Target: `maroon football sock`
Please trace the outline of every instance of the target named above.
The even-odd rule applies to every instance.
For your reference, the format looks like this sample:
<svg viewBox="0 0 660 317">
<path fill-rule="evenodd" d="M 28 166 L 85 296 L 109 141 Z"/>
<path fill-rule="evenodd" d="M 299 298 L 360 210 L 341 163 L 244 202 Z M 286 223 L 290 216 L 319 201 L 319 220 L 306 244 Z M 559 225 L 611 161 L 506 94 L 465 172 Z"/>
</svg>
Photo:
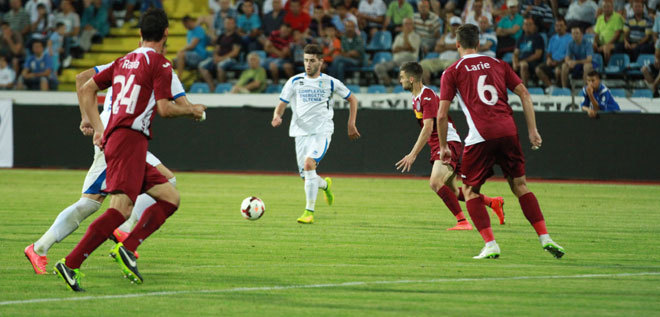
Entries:
<svg viewBox="0 0 660 317">
<path fill-rule="evenodd" d="M 456 218 L 458 221 L 465 220 L 465 217 L 463 213 L 457 198 L 453 191 L 447 186 L 443 185 L 436 193 L 444 202 L 448 208 Z"/>
<path fill-rule="evenodd" d="M 459 193 L 457 197 L 457 199 L 460 201 L 464 201 L 465 203 L 465 198 L 463 193 L 462 188 L 460 188 L 458 189 Z"/>
<path fill-rule="evenodd" d="M 108 210 L 90 224 L 85 234 L 81 240 L 66 258 L 66 266 L 73 269 L 79 268 L 84 260 L 110 236 L 114 230 L 122 224 L 126 220 L 122 214 L 117 209 L 109 208 Z"/>
<path fill-rule="evenodd" d="M 161 226 L 166 220 L 169 217 L 177 210 L 178 206 L 172 204 L 166 201 L 158 200 L 158 201 L 146 209 L 137 224 L 123 243 L 124 246 L 129 250 L 135 252 L 137 248 L 141 243 Z"/>
<path fill-rule="evenodd" d="M 518 198 L 522 210 L 525 216 L 530 223 L 535 229 L 538 235 L 547 234 L 547 227 L 546 229 L 544 218 L 537 200 L 535 196 L 532 192 L 530 192 Z"/>
<path fill-rule="evenodd" d="M 485 242 L 489 242 L 494 240 L 489 216 L 481 197 L 471 199 L 466 202 L 467 208 L 473 223 L 482 236 Z"/>
</svg>

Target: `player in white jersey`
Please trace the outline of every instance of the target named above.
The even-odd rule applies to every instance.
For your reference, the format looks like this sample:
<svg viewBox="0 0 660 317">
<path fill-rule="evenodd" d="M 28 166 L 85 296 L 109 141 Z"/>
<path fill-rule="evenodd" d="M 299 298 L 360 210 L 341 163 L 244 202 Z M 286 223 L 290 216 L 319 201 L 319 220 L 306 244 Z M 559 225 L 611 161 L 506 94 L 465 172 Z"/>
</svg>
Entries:
<svg viewBox="0 0 660 317">
<path fill-rule="evenodd" d="M 274 128 L 280 126 L 282 122 L 282 116 L 289 103 L 293 113 L 289 130 L 289 136 L 295 138 L 296 154 L 299 172 L 305 183 L 306 207 L 302 216 L 297 219 L 298 223 L 313 224 L 315 203 L 319 188 L 324 190 L 326 200 L 330 206 L 335 199 L 331 191 L 332 181 L 328 176 L 324 179 L 317 175 L 316 168 L 327 152 L 334 131 L 333 114 L 333 109 L 330 103 L 334 93 L 349 101 L 350 107 L 348 122 L 348 136 L 352 141 L 361 136 L 356 127 L 357 99 L 341 81 L 320 72 L 323 63 L 322 56 L 322 51 L 318 45 L 311 44 L 304 47 L 304 57 L 305 73 L 298 74 L 288 80 L 283 89 L 280 96 L 280 101 L 274 112 L 271 124 Z"/>
<path fill-rule="evenodd" d="M 44 233 L 40 239 L 25 248 L 24 253 L 31 263 L 36 274 L 46 274 L 47 252 L 54 243 L 61 241 L 77 229 L 81 222 L 99 209 L 107 194 L 104 191 L 106 187 L 106 163 L 104 155 L 96 145 L 95 148 L 94 160 L 85 178 L 82 190 L 82 196 L 78 201 L 61 211 L 49 229 Z M 154 204 L 155 200 L 146 194 L 141 194 L 137 199 L 130 218 L 115 231 L 112 238 L 120 242 L 125 239 L 146 208 Z M 174 185 L 176 185 L 176 176 L 155 156 L 148 151 L 146 159 L 147 163 L 153 166 Z M 76 76 L 76 86 L 78 94 L 83 84 L 96 74 L 111 66 L 114 62 L 103 65 L 96 66 L 81 73 Z M 188 103 L 184 88 L 177 75 L 173 73 L 171 88 L 174 99 L 182 103 Z M 104 128 L 107 124 L 110 116 L 112 87 L 107 90 L 102 112 L 100 115 Z M 90 126 L 81 122 L 80 131 L 87 136 L 92 135 L 93 131 Z"/>
</svg>

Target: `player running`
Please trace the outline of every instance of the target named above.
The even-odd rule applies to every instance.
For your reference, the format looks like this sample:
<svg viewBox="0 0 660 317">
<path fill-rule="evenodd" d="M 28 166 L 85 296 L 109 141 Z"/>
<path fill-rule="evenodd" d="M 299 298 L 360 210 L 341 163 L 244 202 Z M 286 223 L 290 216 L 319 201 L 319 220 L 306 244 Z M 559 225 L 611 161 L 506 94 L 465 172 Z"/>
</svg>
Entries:
<svg viewBox="0 0 660 317">
<path fill-rule="evenodd" d="M 500 249 L 494 238 L 488 215 L 479 192 L 486 179 L 493 175 L 492 166 L 498 163 L 508 181 L 512 191 L 518 198 L 523 212 L 538 234 L 542 247 L 557 258 L 561 258 L 565 253 L 564 249 L 552 240 L 547 231 L 545 221 L 537 200 L 533 193 L 527 188 L 525 175 L 524 158 L 507 96 L 507 87 L 521 98 L 532 149 L 538 149 L 543 141 L 537 130 L 533 106 L 529 92 L 508 64 L 494 58 L 476 54 L 476 49 L 479 44 L 479 28 L 470 24 L 465 24 L 458 28 L 456 45 L 461 58 L 444 72 L 441 81 L 440 108 L 437 118 L 442 160 L 446 163 L 450 162 L 452 154 L 447 142 L 448 128 L 448 110 L 452 99 L 456 96 L 469 124 L 469 132 L 466 138 L 462 161 L 461 172 L 467 208 L 471 218 L 486 244 L 476 259 L 500 257 Z"/>
<path fill-rule="evenodd" d="M 142 283 L 134 253 L 139 245 L 154 232 L 179 208 L 179 193 L 156 168 L 146 163 L 148 140 L 151 136 L 151 121 L 154 115 L 154 107 L 162 117 L 190 116 L 200 120 L 203 116 L 205 107 L 201 105 L 182 105 L 177 102 L 170 102 L 173 96 L 171 91 L 172 69 L 171 63 L 162 55 L 156 52 L 162 51 L 168 36 L 168 17 L 162 9 L 151 9 L 143 15 L 140 32 L 143 40 L 141 47 L 115 61 L 112 66 L 97 74 L 83 86 L 80 103 L 83 125 L 88 121 L 94 131 L 93 143 L 103 149 L 107 166 L 107 191 L 111 197 L 110 208 L 102 215 L 91 223 L 82 239 L 68 256 L 55 264 L 55 271 L 73 291 L 81 291 L 79 268 L 84 260 L 99 246 L 129 217 L 137 196 L 145 192 L 155 199 L 156 203 L 146 209 L 135 228 L 124 241 L 116 244 L 110 254 L 117 261 L 125 276 L 135 283 Z M 95 98 L 97 91 L 113 86 L 112 113 L 105 131 L 98 111 Z"/>
<path fill-rule="evenodd" d="M 274 112 L 271 124 L 274 128 L 280 126 L 282 122 L 282 116 L 287 105 L 291 104 L 293 114 L 289 130 L 290 137 L 294 137 L 298 167 L 300 174 L 304 179 L 304 188 L 306 196 L 306 207 L 304 213 L 296 220 L 300 223 L 311 225 L 314 221 L 314 212 L 316 199 L 319 188 L 323 189 L 328 206 L 333 204 L 334 197 L 331 191 L 333 181 L 328 176 L 324 179 L 317 175 L 316 168 L 327 152 L 334 131 L 333 112 L 330 102 L 334 92 L 349 101 L 350 107 L 348 122 L 348 135 L 351 140 L 356 140 L 361 136 L 356 127 L 357 99 L 341 81 L 320 72 L 323 62 L 322 57 L 323 53 L 318 45 L 311 44 L 304 47 L 304 60 L 305 72 L 294 76 L 287 81 L 280 95 L 280 101 Z"/>
<path fill-rule="evenodd" d="M 423 85 L 422 80 L 423 69 L 418 62 L 407 62 L 401 67 L 399 76 L 400 82 L 404 89 L 410 91 L 413 97 L 412 102 L 413 110 L 421 128 L 419 136 L 410 153 L 405 156 L 394 165 L 403 172 L 409 171 L 417 156 L 427 142 L 431 150 L 430 162 L 433 166 L 430 178 L 430 187 L 443 201 L 458 221 L 456 225 L 446 230 L 473 230 L 472 226 L 466 219 L 458 202 L 459 197 L 463 198 L 455 177 L 460 167 L 460 157 L 463 149 L 463 145 L 450 117 L 448 119 L 447 143 L 451 151 L 451 161 L 444 165 L 439 156 L 440 143 L 435 122 L 438 110 L 439 98 L 433 90 Z M 500 224 L 504 224 L 503 197 L 492 198 L 481 194 L 483 200 L 499 218 Z"/>
<path fill-rule="evenodd" d="M 60 242 L 77 229 L 81 222 L 99 209 L 106 196 L 106 164 L 104 154 L 98 147 L 94 146 L 95 151 L 93 163 L 89 169 L 83 185 L 81 199 L 61 211 L 49 229 L 42 235 L 40 239 L 26 247 L 24 253 L 31 263 L 36 274 L 46 274 L 47 256 L 48 251 L 56 242 Z M 156 202 L 148 194 L 140 194 L 137 199 L 130 217 L 126 222 L 113 232 L 114 239 L 121 242 L 125 239 L 146 208 Z M 172 172 L 151 152 L 147 152 L 146 161 L 167 178 L 169 182 L 176 186 L 176 178 Z M 81 94 L 82 85 L 96 74 L 112 66 L 112 62 L 104 65 L 96 66 L 81 73 L 76 76 L 77 94 Z M 190 104 L 186 96 L 185 91 L 177 75 L 173 72 L 171 89 L 175 100 L 184 104 Z M 104 128 L 107 124 L 110 116 L 111 106 L 112 86 L 106 92 L 102 113 L 100 115 Z M 86 123 L 81 125 L 80 130 L 85 135 L 93 135 L 93 129 Z"/>
</svg>

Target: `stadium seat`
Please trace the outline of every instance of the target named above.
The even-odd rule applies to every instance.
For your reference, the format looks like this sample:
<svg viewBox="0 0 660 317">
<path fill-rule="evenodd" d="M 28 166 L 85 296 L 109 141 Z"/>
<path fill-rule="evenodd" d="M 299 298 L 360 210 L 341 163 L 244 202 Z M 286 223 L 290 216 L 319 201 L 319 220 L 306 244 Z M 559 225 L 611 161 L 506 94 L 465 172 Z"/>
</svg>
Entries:
<svg viewBox="0 0 660 317">
<path fill-rule="evenodd" d="M 374 54 L 374 56 L 372 64 L 375 65 L 379 63 L 388 61 L 392 61 L 392 53 L 390 52 L 378 52 Z"/>
<path fill-rule="evenodd" d="M 609 75 L 613 75 L 622 74 L 629 66 L 630 62 L 630 58 L 628 54 L 613 54 L 610 59 L 609 63 L 605 69 L 605 73 Z"/>
<path fill-rule="evenodd" d="M 637 60 L 629 65 L 630 69 L 628 72 L 629 75 L 638 76 L 642 76 L 641 69 L 643 67 L 647 65 L 652 64 L 655 62 L 655 58 L 653 54 L 642 54 L 638 56 Z"/>
<path fill-rule="evenodd" d="M 226 93 L 230 92 L 233 87 L 234 86 L 230 83 L 219 83 L 215 88 L 215 93 Z"/>
<path fill-rule="evenodd" d="M 602 74 L 603 72 L 604 67 L 603 63 L 603 59 L 602 55 L 598 53 L 594 53 L 592 56 L 592 64 L 596 64 L 595 70 Z"/>
<path fill-rule="evenodd" d="M 539 87 L 532 87 L 528 88 L 529 93 L 535 95 L 543 95 L 545 94 L 543 88 Z"/>
<path fill-rule="evenodd" d="M 625 89 L 619 88 L 615 88 L 617 89 L 610 89 L 610 91 L 613 97 L 626 98 L 627 96 Z"/>
<path fill-rule="evenodd" d="M 367 90 L 367 93 L 372 94 L 382 93 L 386 93 L 387 92 L 385 86 L 381 85 L 370 85 Z"/>
<path fill-rule="evenodd" d="M 651 90 L 647 89 L 634 89 L 632 95 L 633 98 L 653 98 L 653 93 Z"/>
<path fill-rule="evenodd" d="M 282 87 L 283 88 L 281 84 L 269 84 L 266 89 L 265 92 L 266 93 L 273 94 L 277 93 L 278 94 L 282 91 Z"/>
<path fill-rule="evenodd" d="M 190 88 L 190 92 L 193 93 L 210 93 L 210 89 L 208 85 L 206 83 L 198 82 L 194 82 Z"/>
<path fill-rule="evenodd" d="M 255 51 L 251 51 L 251 53 L 256 53 L 260 58 L 261 62 L 262 62 L 266 59 L 267 55 L 265 51 L 261 50 L 253 50 Z"/>
<path fill-rule="evenodd" d="M 593 44 L 595 37 L 595 35 L 594 34 L 586 33 L 588 34 L 584 34 L 583 39 L 591 44 Z"/>
<path fill-rule="evenodd" d="M 551 95 L 554 96 L 571 96 L 571 90 L 568 88 L 558 88 L 560 87 L 553 89 Z"/>
<path fill-rule="evenodd" d="M 435 52 L 429 52 L 429 53 L 425 55 L 424 59 L 432 59 L 437 58 L 439 57 L 439 53 Z"/>
<path fill-rule="evenodd" d="M 511 64 L 512 63 L 513 53 L 509 52 L 509 53 L 504 54 L 502 58 L 502 60 L 506 62 L 507 63 Z"/>
<path fill-rule="evenodd" d="M 366 50 L 373 51 L 387 51 L 391 50 L 392 44 L 392 34 L 388 31 L 377 31 L 371 40 L 367 45 Z"/>
<path fill-rule="evenodd" d="M 405 92 L 405 91 L 401 85 L 398 85 L 394 87 L 393 92 L 394 93 L 401 93 Z"/>
<path fill-rule="evenodd" d="M 352 93 L 359 93 L 362 91 L 360 91 L 361 89 L 359 85 L 351 84 L 350 84 L 346 86 Z"/>
</svg>

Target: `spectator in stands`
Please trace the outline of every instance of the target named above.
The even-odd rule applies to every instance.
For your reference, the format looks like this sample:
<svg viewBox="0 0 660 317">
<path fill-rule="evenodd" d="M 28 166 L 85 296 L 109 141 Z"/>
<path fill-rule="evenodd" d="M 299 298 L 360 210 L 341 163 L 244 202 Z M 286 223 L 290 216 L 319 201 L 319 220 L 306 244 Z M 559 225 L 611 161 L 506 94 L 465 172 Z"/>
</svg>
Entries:
<svg viewBox="0 0 660 317">
<path fill-rule="evenodd" d="M 404 19 L 409 18 L 413 19 L 414 12 L 413 8 L 407 0 L 398 0 L 390 2 L 386 14 L 385 21 L 383 24 L 383 30 L 387 30 L 394 34 L 399 34 L 402 30 L 402 24 Z"/>
<path fill-rule="evenodd" d="M 10 27 L 8 22 L 3 21 L 0 26 L 2 33 L 2 38 L 0 38 L 0 55 L 6 57 L 7 61 L 13 69 L 15 73 L 19 71 L 19 64 L 22 60 L 25 54 L 23 43 L 23 39 L 21 35 L 17 32 L 13 31 Z"/>
<path fill-rule="evenodd" d="M 176 66 L 176 71 L 179 77 L 182 77 L 184 69 L 187 68 L 197 69 L 200 63 L 207 58 L 209 54 L 206 50 L 208 40 L 205 32 L 201 26 L 196 25 L 195 21 L 192 17 L 185 15 L 182 22 L 187 31 L 187 45 L 177 52 L 177 56 L 174 62 Z"/>
<path fill-rule="evenodd" d="M 263 0 L 262 11 L 265 14 L 263 15 L 268 14 L 273 10 L 274 10 L 274 6 L 273 4 L 275 0 L 265 0 L 264 2 Z M 287 0 L 280 0 L 280 4 L 283 10 L 285 4 L 287 3 Z"/>
<path fill-rule="evenodd" d="M 357 66 L 361 64 L 364 59 L 365 51 L 365 44 L 362 37 L 355 32 L 355 25 L 353 21 L 347 20 L 345 23 L 345 27 L 346 31 L 341 39 L 341 45 L 342 49 L 340 55 L 334 58 L 328 69 L 328 73 L 343 83 L 345 78 L 345 73 L 347 66 Z"/>
<path fill-rule="evenodd" d="M 490 12 L 485 9 L 483 5 L 485 0 L 474 0 L 472 4 L 472 10 L 468 11 L 465 17 L 465 24 L 472 24 L 476 26 L 480 26 L 480 20 L 482 16 L 486 17 L 488 22 L 488 26 L 492 25 L 493 21 L 493 18 Z"/>
<path fill-rule="evenodd" d="M 420 0 L 418 3 L 418 13 L 415 13 L 413 19 L 416 33 L 420 36 L 421 40 L 422 50 L 424 54 L 433 50 L 436 40 L 441 36 L 442 20 L 434 13 L 430 11 L 430 4 L 428 0 Z"/>
<path fill-rule="evenodd" d="M 381 84 L 388 86 L 391 86 L 391 79 L 388 73 L 396 67 L 400 67 L 403 63 L 411 61 L 417 61 L 419 57 L 419 53 L 421 42 L 421 38 L 414 30 L 414 21 L 410 18 L 405 18 L 403 21 L 402 32 L 396 36 L 392 46 L 393 60 L 382 62 L 374 66 L 374 70 Z"/>
<path fill-rule="evenodd" d="M 17 32 L 26 40 L 31 30 L 30 15 L 23 9 L 22 4 L 20 0 L 10 0 L 10 6 L 11 10 L 2 17 L 3 21 L 8 22 L 10 27 L 13 31 Z"/>
<path fill-rule="evenodd" d="M 55 31 L 49 36 L 47 44 L 48 54 L 52 57 L 52 62 L 53 72 L 57 74 L 61 66 L 60 61 L 61 54 L 63 53 L 64 37 L 65 32 L 66 34 L 66 26 L 62 22 L 58 22 L 55 27 Z"/>
<path fill-rule="evenodd" d="M 214 38 L 220 35 L 224 32 L 224 24 L 225 26 L 224 20 L 227 18 L 231 18 L 236 19 L 238 15 L 237 11 L 231 7 L 231 3 L 230 0 L 219 0 L 219 4 L 220 10 L 215 14 L 213 24 L 213 29 L 215 30 L 213 38 Z"/>
<path fill-rule="evenodd" d="M 544 50 L 545 48 L 543 38 L 537 33 L 537 25 L 534 19 L 529 15 L 524 21 L 523 27 L 524 35 L 518 40 L 516 49 L 514 51 L 512 65 L 514 71 L 518 72 L 524 85 L 528 87 L 527 83 L 533 71 L 541 64 Z"/>
<path fill-rule="evenodd" d="M 261 34 L 261 20 L 258 15 L 259 14 L 254 13 L 254 3 L 250 0 L 244 1 L 242 6 L 243 14 L 239 14 L 236 22 L 237 28 L 236 32 L 242 37 L 243 45 L 248 51 L 258 50 L 260 47 L 258 39 Z"/>
<path fill-rule="evenodd" d="M 482 14 L 492 17 L 492 14 L 494 10 L 494 0 L 466 0 L 463 6 L 462 12 L 460 13 L 460 17 L 463 21 L 467 21 L 469 16 L 475 15 L 478 17 Z M 479 6 L 475 7 L 474 4 L 478 1 L 482 2 Z M 481 11 L 481 14 L 480 14 L 476 14 L 476 11 Z M 501 1 L 495 0 L 499 2 Z"/>
<path fill-rule="evenodd" d="M 29 90 L 38 90 L 47 91 L 54 83 L 55 77 L 52 68 L 52 59 L 44 50 L 44 44 L 40 41 L 33 41 L 32 46 L 32 53 L 25 61 L 21 75 L 19 78 L 17 87 L 20 91 L 26 88 Z"/>
<path fill-rule="evenodd" d="M 324 36 L 324 29 L 329 25 L 334 25 L 331 17 L 327 15 L 325 11 L 320 6 L 315 9 L 310 25 L 309 30 L 309 36 L 313 38 L 318 38 Z"/>
<path fill-rule="evenodd" d="M 218 37 L 215 43 L 215 48 L 212 56 L 207 58 L 200 63 L 198 68 L 202 77 L 209 87 L 211 91 L 215 91 L 215 86 L 212 75 L 214 72 L 217 76 L 218 82 L 222 83 L 226 82 L 226 78 L 225 71 L 231 67 L 235 66 L 241 50 L 241 46 L 242 42 L 241 37 L 238 33 L 235 20 L 228 16 L 225 20 L 224 33 Z"/>
<path fill-rule="evenodd" d="M 345 33 L 345 22 L 349 20 L 353 22 L 356 27 L 356 33 L 360 35 L 360 31 L 358 28 L 358 19 L 352 14 L 348 11 L 347 7 L 343 4 L 339 4 L 336 9 L 336 14 L 332 18 L 332 22 L 335 26 L 335 27 L 339 32 L 341 34 Z"/>
<path fill-rule="evenodd" d="M 290 25 L 293 30 L 304 34 L 308 29 L 311 22 L 311 18 L 309 14 L 301 10 L 301 4 L 300 0 L 291 0 L 287 3 L 289 4 L 289 9 L 285 15 L 284 20 L 285 23 Z"/>
<path fill-rule="evenodd" d="M 8 64 L 6 56 L 0 54 L 0 90 L 11 90 L 14 86 L 14 82 L 16 77 L 15 72 Z"/>
<path fill-rule="evenodd" d="M 648 88 L 652 90 L 654 98 L 660 97 L 659 91 L 660 85 L 660 45 L 656 45 L 655 52 L 655 58 L 654 63 L 643 66 L 641 70 Z"/>
<path fill-rule="evenodd" d="M 358 12 L 358 1 L 354 0 L 336 0 L 334 3 L 337 5 L 343 4 L 352 15 L 356 16 Z"/>
<path fill-rule="evenodd" d="M 265 39 L 268 38 L 273 31 L 278 30 L 284 21 L 285 13 L 283 9 L 282 0 L 272 0 L 271 5 L 271 10 L 263 16 L 263 22 L 262 26 L 263 32 L 260 42 L 265 42 Z"/>
<path fill-rule="evenodd" d="M 620 109 L 619 105 L 614 99 L 610 91 L 600 80 L 600 75 L 597 71 L 593 70 L 586 74 L 587 83 L 583 89 L 584 100 L 581 105 L 584 112 L 585 110 L 590 118 L 598 118 L 598 112 L 603 111 L 607 112 L 612 111 L 619 111 Z"/>
<path fill-rule="evenodd" d="M 319 46 L 322 48 L 323 54 L 324 66 L 326 67 L 330 65 L 335 57 L 341 55 L 341 40 L 337 37 L 337 33 L 334 25 L 330 24 L 324 28 L 324 36 L 321 38 Z"/>
<path fill-rule="evenodd" d="M 644 6 L 641 0 L 635 0 L 633 3 L 634 16 L 627 19 L 623 29 L 624 33 L 624 43 L 619 42 L 616 51 L 627 53 L 632 61 L 635 61 L 640 54 L 653 54 L 652 33 L 652 22 L 649 17 L 644 15 Z"/>
<path fill-rule="evenodd" d="M 598 15 L 602 14 L 603 8 L 604 3 L 607 1 L 612 1 L 613 5 L 613 10 L 618 13 L 623 17 L 625 22 L 626 11 L 625 9 L 626 1 L 628 0 L 599 0 L 598 5 L 600 9 L 599 8 L 599 13 Z"/>
<path fill-rule="evenodd" d="M 583 39 L 583 35 L 581 29 L 576 25 L 571 31 L 573 41 L 570 41 L 568 47 L 564 63 L 562 66 L 562 87 L 567 88 L 569 87 L 569 72 L 572 72 L 573 76 L 579 76 L 582 72 L 584 81 L 586 82 L 587 76 L 593 69 L 592 61 L 593 49 L 592 45 Z"/>
<path fill-rule="evenodd" d="M 594 30 L 596 36 L 594 37 L 593 48 L 594 52 L 602 53 L 605 65 L 607 64 L 621 36 L 625 22 L 622 16 L 618 12 L 614 12 L 614 8 L 612 0 L 604 0 L 602 7 L 602 13 L 598 18 Z"/>
<path fill-rule="evenodd" d="M 598 6 L 594 1 L 590 0 L 577 0 L 571 3 L 565 16 L 567 23 L 567 27 L 572 30 L 574 26 L 580 27 L 582 33 L 584 33 L 586 30 L 594 25 L 596 20 L 596 14 L 598 10 Z"/>
<path fill-rule="evenodd" d="M 624 6 L 624 14 L 622 14 L 626 19 L 630 19 L 631 18 L 635 15 L 634 8 L 634 4 L 635 0 L 627 0 L 625 5 Z M 645 4 L 643 7 L 644 16 L 648 16 L 650 14 L 649 13 Z M 642 0 L 642 2 L 648 2 L 643 0 Z"/>
<path fill-rule="evenodd" d="M 480 31 L 478 53 L 480 54 L 488 56 L 495 58 L 497 49 L 497 37 L 494 31 L 492 30 L 490 20 L 485 16 L 483 15 L 479 17 L 479 23 Z"/>
<path fill-rule="evenodd" d="M 551 29 L 554 20 L 552 8 L 548 5 L 546 0 L 535 0 L 523 4 L 522 11 L 524 16 L 531 16 L 537 21 L 539 21 L 539 32 L 544 33 L 548 33 Z"/>
<path fill-rule="evenodd" d="M 109 33 L 108 12 L 109 8 L 100 0 L 94 0 L 84 9 L 81 21 L 81 25 L 83 29 L 80 36 L 80 46 L 85 52 L 90 50 L 92 43 L 92 38 L 96 36 L 103 38 Z"/>
<path fill-rule="evenodd" d="M 448 32 L 437 41 L 434 52 L 439 53 L 438 58 L 428 59 L 423 59 L 420 63 L 423 69 L 423 81 L 426 85 L 430 85 L 431 76 L 439 73 L 455 62 L 460 57 L 456 47 L 456 32 L 462 23 L 461 19 L 457 16 L 450 17 L 450 27 Z"/>
<path fill-rule="evenodd" d="M 545 63 L 539 66 L 534 70 L 538 78 L 543 82 L 546 89 L 546 93 L 548 93 L 552 90 L 554 86 L 550 78 L 552 74 L 558 86 L 561 82 L 561 71 L 568 48 L 569 43 L 573 40 L 571 35 L 567 31 L 566 21 L 560 17 L 555 23 L 555 34 L 551 37 L 546 51 L 547 53 Z"/>
<path fill-rule="evenodd" d="M 291 26 L 286 23 L 283 23 L 279 30 L 272 32 L 264 47 L 265 50 L 269 55 L 264 62 L 264 65 L 268 66 L 271 74 L 271 78 L 276 85 L 279 81 L 279 70 L 283 69 L 287 77 L 290 77 L 294 75 L 293 56 L 290 46 L 294 42 Z"/>
<path fill-rule="evenodd" d="M 515 50 L 517 40 L 521 37 L 523 32 L 522 29 L 524 19 L 519 13 L 518 0 L 507 0 L 507 15 L 502 17 L 497 25 L 496 34 L 498 37 L 498 51 L 497 56 L 500 57 L 505 53 L 512 52 Z"/>
<path fill-rule="evenodd" d="M 55 25 L 55 20 L 54 15 L 49 13 L 45 4 L 39 3 L 36 7 L 37 16 L 34 20 L 31 25 L 31 38 L 39 40 L 43 40 L 47 38 L 48 34 L 52 31 Z"/>
<path fill-rule="evenodd" d="M 46 10 L 46 14 L 51 14 L 51 5 L 50 0 L 27 0 L 23 6 L 23 7 L 30 17 L 30 23 L 33 24 L 39 19 L 40 15 L 38 7 L 40 4 L 43 5 L 45 10 Z"/>
<path fill-rule="evenodd" d="M 78 44 L 77 39 L 80 32 L 80 16 L 75 12 L 70 0 L 62 0 L 60 7 L 60 12 L 55 15 L 56 23 L 61 22 L 65 24 L 66 28 L 66 33 L 64 39 L 64 58 L 62 63 L 63 69 L 69 66 L 71 62 L 71 48 L 76 47 Z"/>
<path fill-rule="evenodd" d="M 247 56 L 249 68 L 242 72 L 236 84 L 232 88 L 231 93 L 261 93 L 265 91 L 267 84 L 267 79 L 266 70 L 261 65 L 261 61 L 259 55 L 251 51 Z"/>
<path fill-rule="evenodd" d="M 387 12 L 387 7 L 383 0 L 361 0 L 358 7 L 358 11 L 357 15 L 358 21 L 358 25 L 360 29 L 367 32 L 371 38 L 377 30 L 382 29 L 385 20 L 385 16 Z"/>
</svg>

